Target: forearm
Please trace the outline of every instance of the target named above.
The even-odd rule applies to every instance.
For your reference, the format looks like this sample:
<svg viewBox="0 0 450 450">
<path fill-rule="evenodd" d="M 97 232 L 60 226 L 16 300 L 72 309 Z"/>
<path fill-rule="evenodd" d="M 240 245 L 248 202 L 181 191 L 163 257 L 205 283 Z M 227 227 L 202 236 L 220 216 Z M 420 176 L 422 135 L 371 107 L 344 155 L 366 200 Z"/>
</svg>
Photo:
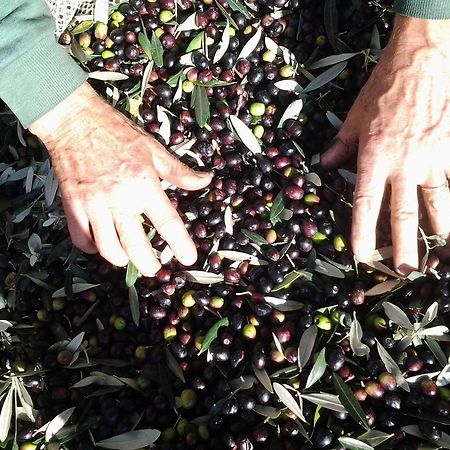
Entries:
<svg viewBox="0 0 450 450">
<path fill-rule="evenodd" d="M 54 34 L 55 26 L 51 14 L 43 0 L 1 0 L 0 5 L 0 96 L 17 116 L 22 123 L 26 127 L 55 107 L 81 85 L 86 78 L 85 74 L 58 44 L 55 39 Z"/>
</svg>

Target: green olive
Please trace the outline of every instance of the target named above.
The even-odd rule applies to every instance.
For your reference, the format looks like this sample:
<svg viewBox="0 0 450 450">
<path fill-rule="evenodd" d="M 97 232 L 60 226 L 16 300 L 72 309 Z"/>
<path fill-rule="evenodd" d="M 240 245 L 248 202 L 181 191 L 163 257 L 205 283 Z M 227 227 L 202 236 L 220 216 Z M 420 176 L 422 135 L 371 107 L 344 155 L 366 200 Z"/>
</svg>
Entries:
<svg viewBox="0 0 450 450">
<path fill-rule="evenodd" d="M 117 331 L 121 331 L 125 329 L 126 325 L 126 322 L 124 318 L 120 317 L 116 317 L 114 321 L 114 327 Z"/>
<path fill-rule="evenodd" d="M 263 103 L 259 102 L 255 102 L 251 104 L 249 108 L 250 114 L 255 117 L 259 117 L 263 115 L 265 112 L 265 106 Z"/>
</svg>

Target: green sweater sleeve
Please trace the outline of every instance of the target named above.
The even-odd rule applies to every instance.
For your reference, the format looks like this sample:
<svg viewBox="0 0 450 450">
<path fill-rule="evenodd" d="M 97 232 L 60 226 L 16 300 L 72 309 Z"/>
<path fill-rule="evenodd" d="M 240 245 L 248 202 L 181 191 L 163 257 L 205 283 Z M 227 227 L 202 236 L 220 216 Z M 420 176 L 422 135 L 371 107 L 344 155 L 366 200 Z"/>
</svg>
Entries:
<svg viewBox="0 0 450 450">
<path fill-rule="evenodd" d="M 393 5 L 394 11 L 402 15 L 421 18 L 424 19 L 450 19 L 450 0 L 395 0 Z"/>
<path fill-rule="evenodd" d="M 27 127 L 67 97 L 85 81 L 86 75 L 83 71 L 57 42 L 54 36 L 55 24 L 50 12 L 43 0 L 0 0 L 0 97 L 16 115 L 23 125 Z"/>
</svg>

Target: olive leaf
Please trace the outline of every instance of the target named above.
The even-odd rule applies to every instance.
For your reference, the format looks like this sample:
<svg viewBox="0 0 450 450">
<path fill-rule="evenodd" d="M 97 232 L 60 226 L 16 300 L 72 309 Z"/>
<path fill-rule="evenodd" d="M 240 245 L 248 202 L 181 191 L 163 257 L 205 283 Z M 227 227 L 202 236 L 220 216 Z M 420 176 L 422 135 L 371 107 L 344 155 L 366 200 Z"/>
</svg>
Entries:
<svg viewBox="0 0 450 450">
<path fill-rule="evenodd" d="M 196 21 L 197 12 L 194 12 L 185 19 L 176 29 L 177 33 L 179 33 L 183 31 L 197 30 L 198 28 Z"/>
<path fill-rule="evenodd" d="M 258 245 L 267 245 L 268 243 L 265 238 L 264 238 L 258 234 L 249 230 L 243 229 L 240 230 L 240 231 L 243 235 L 247 237 L 252 241 Z"/>
<path fill-rule="evenodd" d="M 349 183 L 355 186 L 357 177 L 356 173 L 351 172 L 345 169 L 338 169 L 337 171 L 342 178 Z"/>
<path fill-rule="evenodd" d="M 450 364 L 446 364 L 439 374 L 437 378 L 436 383 L 438 387 L 442 387 L 447 386 L 450 382 Z"/>
<path fill-rule="evenodd" d="M 187 48 L 186 49 L 186 53 L 188 53 L 192 51 L 200 49 L 202 46 L 202 42 L 204 33 L 205 32 L 201 31 L 191 40 Z"/>
<path fill-rule="evenodd" d="M 312 325 L 303 332 L 299 342 L 298 351 L 298 365 L 301 372 L 305 366 L 306 366 L 311 356 L 314 346 L 318 331 L 317 327 L 314 325 Z"/>
<path fill-rule="evenodd" d="M 421 431 L 420 432 L 419 426 L 415 425 L 409 425 L 401 427 L 401 431 L 421 439 L 426 439 Z M 433 440 L 432 443 L 438 445 L 440 449 L 441 448 L 450 449 L 450 435 L 444 432 L 442 432 L 441 438 L 437 440 Z"/>
<path fill-rule="evenodd" d="M 72 284 L 72 292 L 75 294 L 83 292 L 87 290 L 92 289 L 99 286 L 99 284 L 81 283 L 76 283 Z M 61 288 L 56 291 L 52 294 L 52 298 L 61 297 L 63 297 L 67 295 L 65 291 L 65 288 Z"/>
<path fill-rule="evenodd" d="M 144 429 L 140 430 L 136 430 L 121 434 L 95 443 L 96 446 L 103 448 L 117 450 L 136 450 L 140 448 L 151 446 L 157 441 L 161 434 L 159 430 L 153 429 Z"/>
<path fill-rule="evenodd" d="M 60 431 L 70 418 L 75 410 L 75 406 L 71 408 L 67 409 L 62 412 L 52 419 L 48 425 L 45 431 L 45 442 L 49 442 L 52 437 L 59 431 Z"/>
<path fill-rule="evenodd" d="M 86 20 L 81 22 L 71 30 L 71 34 L 74 36 L 78 34 L 80 34 L 89 30 L 95 23 L 95 21 L 93 20 Z"/>
<path fill-rule="evenodd" d="M 293 101 L 285 110 L 278 124 L 278 128 L 282 128 L 285 121 L 289 119 L 292 119 L 297 120 L 299 115 L 302 110 L 303 106 L 303 101 L 302 99 L 298 99 L 294 101 Z"/>
<path fill-rule="evenodd" d="M 227 21 L 223 31 L 221 40 L 218 48 L 214 55 L 213 60 L 213 64 L 216 64 L 224 55 L 227 52 L 230 40 L 230 24 L 228 20 Z"/>
<path fill-rule="evenodd" d="M 443 367 L 447 364 L 447 357 L 436 340 L 431 337 L 425 337 L 425 342 L 433 354 Z"/>
<path fill-rule="evenodd" d="M 376 285 L 365 292 L 366 297 L 367 296 L 377 296 L 385 294 L 391 292 L 397 288 L 402 284 L 401 280 L 395 279 L 390 279 Z"/>
<path fill-rule="evenodd" d="M 72 353 L 74 353 L 78 350 L 82 343 L 85 335 L 85 332 L 81 332 L 73 338 L 66 346 L 66 350 Z"/>
<path fill-rule="evenodd" d="M 135 286 L 133 285 L 128 288 L 128 293 L 129 305 L 133 322 L 136 326 L 139 326 L 140 314 L 140 309 L 138 295 Z"/>
<path fill-rule="evenodd" d="M 10 427 L 13 409 L 13 399 L 14 389 L 11 384 L 10 387 L 2 406 L 0 414 L 0 442 L 4 442 L 7 439 Z"/>
<path fill-rule="evenodd" d="M 316 258 L 314 271 L 315 271 L 322 274 L 327 276 L 341 279 L 345 278 L 345 274 L 342 271 L 332 264 L 322 260 Z"/>
<path fill-rule="evenodd" d="M 272 419 L 276 419 L 281 415 L 282 411 L 276 408 L 269 406 L 260 405 L 256 405 L 253 409 L 253 411 L 267 418 Z"/>
<path fill-rule="evenodd" d="M 126 282 L 126 286 L 129 287 L 133 286 L 137 280 L 139 275 L 139 271 L 135 265 L 130 261 L 129 261 L 127 265 L 125 281 Z"/>
<path fill-rule="evenodd" d="M 138 35 L 138 40 L 139 44 L 146 55 L 150 60 L 153 60 L 151 43 L 146 34 L 142 32 L 141 31 Z"/>
<path fill-rule="evenodd" d="M 251 265 L 255 265 L 259 266 L 264 265 L 268 265 L 268 262 L 260 259 L 252 255 L 242 252 L 235 251 L 229 250 L 219 250 L 217 253 L 222 257 L 228 259 L 232 261 L 236 261 L 240 262 L 244 261 L 248 261 Z"/>
<path fill-rule="evenodd" d="M 409 330 L 414 330 L 414 325 L 410 321 L 406 314 L 402 309 L 395 305 L 389 302 L 385 301 L 382 305 L 385 313 L 390 320 L 396 324 L 400 326 Z"/>
<path fill-rule="evenodd" d="M 285 208 L 284 200 L 283 195 L 283 191 L 280 191 L 277 195 L 273 201 L 270 211 L 270 216 L 269 218 L 273 225 L 281 220 L 279 218 Z"/>
<path fill-rule="evenodd" d="M 168 349 L 167 347 L 164 347 L 164 352 L 166 360 L 167 366 L 172 372 L 181 382 L 186 383 L 185 379 L 184 374 L 178 362 L 173 355 Z"/>
<path fill-rule="evenodd" d="M 276 394 L 279 398 L 281 402 L 297 416 L 297 418 L 304 422 L 306 422 L 305 418 L 302 411 L 302 404 L 301 400 L 297 401 L 285 386 L 278 383 L 273 383 L 273 388 Z"/>
<path fill-rule="evenodd" d="M 299 94 L 303 93 L 303 89 L 301 86 L 297 81 L 293 80 L 281 80 L 274 83 L 274 85 L 279 89 L 285 91 L 293 92 Z"/>
<path fill-rule="evenodd" d="M 326 349 L 324 347 L 320 352 L 309 374 L 306 382 L 305 389 L 309 388 L 317 382 L 322 377 L 325 372 L 327 365 L 325 358 L 325 353 Z"/>
<path fill-rule="evenodd" d="M 254 134 L 237 116 L 231 115 L 229 120 L 233 129 L 237 135 L 239 139 L 252 153 L 256 154 L 260 154 L 262 150 Z"/>
<path fill-rule="evenodd" d="M 253 16 L 244 5 L 244 4 L 239 2 L 236 0 L 229 0 L 228 3 L 229 6 L 233 11 L 242 13 L 245 17 L 247 19 L 251 19 Z"/>
<path fill-rule="evenodd" d="M 269 376 L 267 372 L 264 368 L 262 369 L 256 368 L 253 364 L 252 368 L 255 375 L 258 380 L 265 389 L 269 392 L 273 394 L 273 389 L 271 381 Z"/>
<path fill-rule="evenodd" d="M 304 88 L 303 93 L 311 92 L 320 88 L 328 83 L 334 79 L 345 69 L 347 65 L 347 60 L 337 64 L 332 67 L 321 74 L 313 80 Z"/>
<path fill-rule="evenodd" d="M 361 440 L 374 447 L 378 446 L 389 439 L 393 436 L 393 432 L 392 434 L 388 434 L 384 432 L 376 430 L 369 430 L 358 436 L 359 441 L 360 440 Z"/>
<path fill-rule="evenodd" d="M 128 76 L 122 73 L 118 72 L 114 72 L 94 71 L 96 72 L 91 72 L 88 74 L 88 78 L 103 81 L 118 81 L 125 80 L 129 78 Z"/>
<path fill-rule="evenodd" d="M 361 341 L 363 334 L 362 328 L 356 316 L 356 312 L 353 312 L 353 319 L 352 323 L 350 327 L 349 337 L 350 345 L 354 354 L 360 357 L 365 356 L 370 354 L 370 348 L 365 344 Z"/>
<path fill-rule="evenodd" d="M 209 329 L 204 338 L 201 349 L 198 355 L 200 355 L 205 352 L 209 349 L 212 343 L 217 337 L 218 331 L 220 327 L 229 325 L 229 319 L 225 317 L 226 318 L 223 318 L 217 322 Z"/>
<path fill-rule="evenodd" d="M 326 112 L 326 116 L 328 120 L 335 129 L 339 131 L 341 128 L 343 124 L 343 121 L 336 116 L 333 112 L 329 110 L 329 111 Z"/>
<path fill-rule="evenodd" d="M 168 115 L 164 108 L 163 108 L 159 105 L 157 105 L 157 118 L 158 120 L 161 124 L 158 134 L 163 138 L 166 145 L 169 144 L 170 140 L 171 132 L 171 123 Z"/>
<path fill-rule="evenodd" d="M 309 280 L 311 279 L 310 275 L 308 272 L 301 270 L 295 270 L 285 275 L 283 281 L 274 287 L 271 292 L 276 292 L 280 291 L 284 289 L 288 289 L 292 284 L 300 278 L 305 278 Z"/>
<path fill-rule="evenodd" d="M 311 402 L 319 406 L 333 411 L 342 412 L 347 412 L 347 411 L 342 404 L 337 395 L 323 392 L 318 393 L 309 393 L 311 394 L 303 393 L 298 394 L 304 399 Z"/>
<path fill-rule="evenodd" d="M 237 58 L 237 60 L 241 59 L 246 58 L 253 52 L 258 45 L 261 39 L 262 33 L 262 26 L 258 26 L 258 27 L 255 33 L 246 43 L 239 54 Z"/>
<path fill-rule="evenodd" d="M 313 70 L 330 66 L 346 61 L 361 53 L 357 52 L 352 53 L 344 53 L 337 55 L 333 55 L 326 57 L 312 63 L 306 68 L 309 70 Z"/>
<path fill-rule="evenodd" d="M 266 302 L 279 311 L 283 312 L 296 311 L 302 309 L 304 305 L 303 303 L 297 301 L 291 300 L 282 299 L 274 297 L 266 297 L 268 296 L 264 297 L 264 298 Z"/>
<path fill-rule="evenodd" d="M 190 270 L 185 272 L 187 277 L 188 281 L 197 283 L 202 284 L 209 284 L 220 283 L 224 281 L 224 277 L 220 274 L 216 274 L 208 272 L 195 270 Z"/>
<path fill-rule="evenodd" d="M 205 87 L 199 85 L 195 85 L 192 93 L 191 102 L 191 106 L 194 110 L 196 121 L 199 127 L 203 128 L 209 122 L 210 116 L 210 106 L 208 97 L 206 91 Z"/>
<path fill-rule="evenodd" d="M 377 349 L 380 357 L 386 368 L 386 370 L 395 376 L 397 384 L 403 389 L 408 392 L 410 392 L 410 387 L 408 383 L 404 377 L 398 365 L 392 358 L 385 348 L 384 348 L 376 338 Z"/>
<path fill-rule="evenodd" d="M 324 24 L 327 37 L 330 44 L 334 52 L 338 52 L 337 43 L 339 30 L 338 25 L 338 18 L 339 16 L 336 3 L 336 0 L 325 0 L 324 7 Z"/>
<path fill-rule="evenodd" d="M 346 436 L 343 436 L 338 438 L 339 442 L 346 448 L 344 449 L 353 450 L 374 450 L 374 447 L 357 439 Z"/>
<path fill-rule="evenodd" d="M 333 372 L 333 382 L 335 389 L 342 404 L 353 419 L 360 425 L 369 430 L 370 428 L 367 421 L 365 414 L 361 406 L 354 396 L 353 392 L 343 380 L 340 376 Z"/>
</svg>

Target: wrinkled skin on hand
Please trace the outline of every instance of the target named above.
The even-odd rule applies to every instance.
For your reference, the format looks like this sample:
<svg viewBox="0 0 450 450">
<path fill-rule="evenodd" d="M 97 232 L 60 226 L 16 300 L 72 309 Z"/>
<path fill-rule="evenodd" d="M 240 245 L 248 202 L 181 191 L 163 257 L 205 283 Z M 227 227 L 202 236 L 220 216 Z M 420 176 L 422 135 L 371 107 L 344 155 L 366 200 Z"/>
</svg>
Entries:
<svg viewBox="0 0 450 450">
<path fill-rule="evenodd" d="M 141 214 L 145 215 L 168 243 L 177 258 L 182 264 L 189 265 L 195 262 L 197 256 L 195 247 L 181 219 L 160 186 L 160 178 L 188 190 L 198 190 L 208 185 L 212 179 L 209 174 L 193 171 L 167 152 L 162 145 L 105 102 L 85 83 L 67 99 L 30 127 L 31 131 L 40 137 L 48 148 L 61 191 L 63 204 L 73 244 L 88 253 L 98 252 L 114 265 L 125 266 L 130 259 L 144 275 L 151 276 L 161 267 L 155 255 L 141 225 Z"/>
<path fill-rule="evenodd" d="M 322 157 L 322 166 L 327 169 L 336 168 L 357 151 L 357 179 L 353 203 L 352 244 L 355 255 L 362 262 L 369 262 L 375 249 L 377 220 L 381 209 L 388 208 L 382 199 L 386 188 L 390 187 L 391 227 L 395 268 L 403 276 L 418 267 L 418 218 L 419 212 L 418 187 L 435 188 L 439 189 L 419 189 L 428 215 L 432 233 L 448 238 L 450 231 L 450 193 L 446 184 L 450 171 L 450 49 L 448 42 L 450 21 L 431 21 L 401 17 L 397 17 L 392 37 L 370 78 L 360 93 L 334 143 Z"/>
</svg>

